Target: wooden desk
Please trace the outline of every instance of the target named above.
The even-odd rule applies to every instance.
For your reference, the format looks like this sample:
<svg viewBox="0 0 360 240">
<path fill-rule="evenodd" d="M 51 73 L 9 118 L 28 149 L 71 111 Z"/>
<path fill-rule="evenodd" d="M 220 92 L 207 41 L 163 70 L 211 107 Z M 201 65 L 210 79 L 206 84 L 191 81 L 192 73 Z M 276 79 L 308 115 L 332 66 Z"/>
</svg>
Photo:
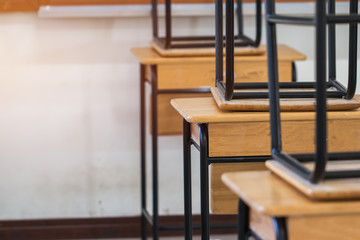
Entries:
<svg viewBox="0 0 360 240">
<path fill-rule="evenodd" d="M 215 82 L 215 57 L 178 57 L 166 58 L 162 57 L 150 48 L 136 48 L 131 50 L 140 62 L 140 88 L 141 136 L 141 178 L 142 200 L 142 221 L 143 227 L 146 223 L 146 218 L 150 219 L 153 224 L 153 238 L 158 240 L 158 175 L 157 171 L 158 151 L 158 135 L 182 134 L 182 119 L 170 105 L 170 98 L 189 97 L 210 96 L 209 86 L 213 86 Z M 239 56 L 235 57 L 235 67 L 236 81 L 267 81 L 267 68 L 266 55 L 260 55 L 256 56 Z M 145 83 L 149 84 L 151 93 L 150 116 L 150 131 L 152 134 L 152 183 L 153 189 L 152 193 L 153 205 L 153 211 L 152 216 L 146 211 L 146 194 L 145 157 L 146 115 L 146 89 Z M 306 59 L 304 55 L 282 44 L 279 48 L 279 73 L 281 81 L 290 81 L 294 80 L 293 71 L 293 61 Z M 142 231 L 143 239 L 145 239 L 146 232 Z"/>
<path fill-rule="evenodd" d="M 198 98 L 196 99 L 174 99 L 170 102 L 184 119 L 184 170 L 185 186 L 185 216 L 191 216 L 191 208 L 190 145 L 194 144 L 200 150 L 201 200 L 202 229 L 203 239 L 209 239 L 209 184 L 209 173 L 208 166 L 211 165 L 211 208 L 214 213 L 237 213 L 237 197 L 226 188 L 220 181 L 220 176 L 223 172 L 266 169 L 263 162 L 270 158 L 270 128 L 268 112 L 235 112 L 219 110 L 213 98 Z M 310 112 L 281 112 L 283 148 L 286 153 L 310 153 L 314 151 L 314 128 L 315 112 Z M 360 133 L 360 110 L 353 111 L 336 111 L 328 113 L 328 120 L 329 128 L 328 139 L 330 152 L 355 151 L 360 151 L 359 137 Z M 187 219 L 186 227 L 191 234 L 191 219 Z M 191 239 L 190 233 L 186 239 Z M 347 135 L 342 134 L 346 130 Z"/>
<path fill-rule="evenodd" d="M 360 200 L 344 201 L 311 201 L 291 186 L 269 171 L 257 171 L 249 172 L 225 173 L 222 178 L 225 184 L 240 198 L 239 208 L 239 217 L 242 221 L 239 233 L 243 234 L 250 229 L 262 239 L 295 240 L 319 240 L 360 239 Z M 242 235 L 240 239 L 246 239 Z"/>
</svg>

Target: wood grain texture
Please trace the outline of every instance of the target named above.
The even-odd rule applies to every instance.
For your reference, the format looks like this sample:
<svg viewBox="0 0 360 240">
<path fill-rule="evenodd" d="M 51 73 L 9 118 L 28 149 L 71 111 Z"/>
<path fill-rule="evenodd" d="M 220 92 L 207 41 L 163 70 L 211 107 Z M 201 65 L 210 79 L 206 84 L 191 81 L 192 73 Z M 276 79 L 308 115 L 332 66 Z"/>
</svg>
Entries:
<svg viewBox="0 0 360 240">
<path fill-rule="evenodd" d="M 258 212 L 253 210 L 254 209 L 250 209 L 249 214 L 249 225 L 250 229 L 258 235 L 261 239 L 266 240 L 276 240 L 275 232 L 272 218 L 268 216 L 263 215 Z"/>
<path fill-rule="evenodd" d="M 220 179 L 222 174 L 226 172 L 251 171 L 266 170 L 265 164 L 262 162 L 257 163 L 232 163 L 210 164 L 211 171 L 210 178 L 210 187 L 211 209 L 213 213 L 218 214 L 232 214 L 237 213 L 237 196 L 232 192 L 224 185 Z"/>
<path fill-rule="evenodd" d="M 39 4 L 38 0 L 0 0 L 0 12 L 22 12 L 37 11 L 39 8 Z"/>
<path fill-rule="evenodd" d="M 191 62 L 193 64 L 201 62 L 215 64 L 215 56 L 203 57 L 163 57 L 151 48 L 147 47 L 148 48 L 134 48 L 130 50 L 138 59 L 141 63 L 146 64 L 162 64 L 174 63 L 178 64 Z M 294 49 L 283 44 L 278 44 L 278 53 L 279 61 L 296 61 L 305 60 L 306 56 Z M 267 57 L 265 53 L 264 55 L 250 56 L 235 56 L 235 62 L 239 61 L 256 62 L 262 61 L 267 62 Z"/>
<path fill-rule="evenodd" d="M 240 99 L 226 100 L 217 87 L 212 87 L 211 92 L 219 108 L 223 110 L 242 111 L 269 111 L 270 107 L 269 99 Z M 280 111 L 314 111 L 316 107 L 316 99 L 312 98 L 308 99 L 289 98 L 285 99 L 280 99 Z M 344 110 L 349 110 L 356 109 L 360 107 L 360 101 L 357 99 L 353 99 L 349 100 L 345 99 L 327 99 L 327 108 L 329 111 Z M 258 92 L 260 91 L 254 88 L 253 92 Z M 251 90 L 245 90 L 242 92 L 248 92 Z M 237 93 L 241 93 L 241 91 L 236 91 Z"/>
<path fill-rule="evenodd" d="M 151 40 L 150 44 L 153 49 L 163 57 L 184 57 L 205 56 L 215 56 L 215 49 L 214 47 L 206 48 L 180 48 L 168 49 L 164 49 L 155 42 Z M 266 46 L 265 45 L 261 45 L 257 48 L 253 47 L 235 47 L 234 50 L 234 54 L 237 55 L 260 55 L 265 54 L 266 50 Z M 197 43 L 201 43 L 198 41 L 193 41 L 193 42 Z M 190 43 L 192 42 L 188 42 L 186 43 Z M 225 54 L 225 50 L 224 48 L 224 52 Z"/>
<path fill-rule="evenodd" d="M 170 104 L 171 99 L 179 97 L 183 98 L 204 97 L 209 97 L 210 93 L 189 93 L 179 94 L 173 93 L 175 94 L 158 94 L 158 106 L 157 104 L 158 110 L 158 135 L 171 135 L 182 134 L 183 130 L 183 119 L 177 112 Z M 151 121 L 149 121 L 150 125 L 149 125 L 151 133 Z M 151 111 L 149 115 L 151 116 Z M 151 97 L 150 100 L 151 102 Z"/>
<path fill-rule="evenodd" d="M 284 165 L 277 161 L 267 161 L 266 166 L 273 172 L 309 198 L 316 200 L 346 199 L 360 199 L 360 179 L 358 178 L 337 179 L 327 180 L 323 180 L 316 184 L 312 184 L 312 183 L 295 174 L 285 167 Z M 329 161 L 327 164 L 327 169 L 334 170 L 360 170 L 360 160 L 358 161 Z M 308 169 L 312 170 L 314 165 L 309 163 L 305 165 Z"/>
<path fill-rule="evenodd" d="M 291 186 L 269 171 L 253 171 L 251 172 L 241 172 L 227 173 L 223 174 L 222 179 L 225 184 L 250 207 L 264 215 L 273 216 L 294 216 L 298 215 L 307 216 L 313 215 L 344 214 L 360 214 L 360 200 L 334 201 L 312 201 L 304 196 Z"/>
<path fill-rule="evenodd" d="M 288 239 L 295 240 L 337 240 L 341 239 L 354 240 L 360 239 L 360 214 L 337 214 L 335 210 L 332 215 L 306 216 L 294 216 L 290 217 L 287 221 L 288 229 Z"/>
<path fill-rule="evenodd" d="M 151 0 L 40 0 L 40 5 L 55 5 L 53 6 L 61 5 L 59 6 L 68 5 L 92 5 L 125 4 L 150 4 Z M 175 4 L 214 4 L 214 0 L 172 0 L 172 3 Z M 277 0 L 277 2 L 309 2 L 312 0 Z M 250 2 L 252 3 L 256 1 L 252 0 L 244 0 L 244 2 Z M 159 4 L 163 4 L 165 0 L 158 0 Z M 340 0 L 343 1 L 345 0 Z"/>
<path fill-rule="evenodd" d="M 213 157 L 228 156 L 248 156 L 271 155 L 270 125 L 268 121 L 258 122 L 250 122 L 216 123 L 209 123 L 208 127 L 209 135 L 209 156 Z M 303 120 L 282 120 L 281 124 L 282 130 L 282 143 L 284 152 L 289 153 L 313 153 L 315 148 L 315 126 L 313 120 Z M 348 114 L 344 114 L 341 119 L 328 120 L 328 148 L 329 152 L 337 152 L 360 151 L 360 119 L 347 119 Z M 343 134 L 345 132 L 348 134 Z"/>
<path fill-rule="evenodd" d="M 229 122 L 254 122 L 269 121 L 269 112 L 248 112 L 230 111 L 220 110 L 217 106 L 216 101 L 212 98 L 206 98 L 194 99 L 190 98 L 184 99 L 172 99 L 171 102 L 172 106 L 178 111 L 181 116 L 189 122 L 206 123 L 210 123 L 220 122 L 224 123 Z M 289 121 L 294 120 L 314 120 L 315 116 L 314 112 L 281 112 L 281 119 Z M 360 109 L 350 111 L 332 111 L 328 112 L 328 119 L 360 119 Z"/>
<path fill-rule="evenodd" d="M 200 146 L 200 134 L 198 125 L 195 123 L 191 123 L 191 137 L 194 142 L 199 146 Z"/>
</svg>

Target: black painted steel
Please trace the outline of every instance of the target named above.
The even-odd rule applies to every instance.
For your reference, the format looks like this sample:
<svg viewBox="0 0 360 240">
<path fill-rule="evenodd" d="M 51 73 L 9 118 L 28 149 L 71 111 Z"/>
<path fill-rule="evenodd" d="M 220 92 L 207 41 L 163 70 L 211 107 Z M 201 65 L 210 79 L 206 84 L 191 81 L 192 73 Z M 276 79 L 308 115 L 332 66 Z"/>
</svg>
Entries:
<svg viewBox="0 0 360 240">
<path fill-rule="evenodd" d="M 141 65 L 140 70 L 140 135 L 141 139 L 140 142 L 141 147 L 140 162 L 141 167 L 140 171 L 141 193 L 141 206 L 142 240 L 147 239 L 147 230 L 146 232 L 147 223 L 151 225 L 153 229 L 153 240 L 159 240 L 159 231 L 174 230 L 180 230 L 185 229 L 185 225 L 177 226 L 163 226 L 159 224 L 158 201 L 158 194 L 159 192 L 157 178 L 158 180 L 158 169 L 157 165 L 158 159 L 158 133 L 153 130 L 152 141 L 152 174 L 153 196 L 152 196 L 154 208 L 151 215 L 147 210 L 146 185 L 146 117 L 145 88 L 146 82 L 151 84 L 152 90 L 152 99 L 150 108 L 152 112 L 151 117 L 152 129 L 158 129 L 157 128 L 157 124 L 158 120 L 157 115 L 157 97 L 159 94 L 170 93 L 206 93 L 210 92 L 210 88 L 180 89 L 157 89 L 157 72 L 156 65 L 150 67 L 150 79 L 146 79 L 145 72 L 145 65 Z M 217 224 L 210 227 L 216 229 L 221 228 L 225 229 L 228 228 L 234 228 L 235 225 L 229 225 Z M 187 227 L 193 229 L 200 229 L 200 226 L 191 226 L 191 219 L 188 219 Z M 184 195 L 184 199 L 188 199 L 188 203 L 190 207 L 190 213 L 187 217 L 191 216 L 191 197 Z M 190 138 L 188 146 L 193 145 L 200 151 L 200 147 Z M 184 192 L 191 192 L 191 179 L 185 184 L 186 176 L 184 179 L 184 190 L 186 184 L 189 184 L 189 189 Z M 191 167 L 190 169 L 188 173 L 189 175 L 191 172 Z M 188 174 L 185 171 L 184 174 Z M 192 232 L 186 230 L 186 232 Z"/>
<path fill-rule="evenodd" d="M 183 157 L 184 171 L 183 169 L 184 177 L 184 219 L 185 237 L 184 235 L 185 240 L 191 240 L 192 238 L 192 206 L 191 201 L 192 203 L 191 182 L 191 155 L 190 151 L 191 143 L 191 132 L 190 123 L 188 122 L 184 119 L 183 122 Z"/>
<path fill-rule="evenodd" d="M 152 129 L 152 183 L 153 203 L 152 201 L 153 209 L 153 216 L 152 214 L 153 222 L 153 238 L 158 240 L 159 236 L 159 227 L 158 194 L 158 150 L 158 135 L 157 112 L 157 70 L 156 66 L 151 66 L 152 89 L 151 102 L 152 100 L 151 115 L 152 119 L 151 123 Z"/>
<path fill-rule="evenodd" d="M 146 240 L 147 233 L 146 228 L 147 222 L 144 211 L 146 208 L 146 153 L 146 146 L 145 142 L 146 138 L 145 133 L 145 124 L 146 126 L 145 119 L 146 119 L 145 114 L 145 66 L 141 64 L 140 69 L 140 140 L 141 152 L 140 167 L 141 175 L 140 179 L 141 183 L 141 232 L 142 240 Z"/>
<path fill-rule="evenodd" d="M 326 0 L 316 0 L 315 18 L 297 18 L 286 16 L 276 15 L 274 0 L 266 0 L 266 20 L 269 86 L 270 113 L 272 149 L 272 155 L 274 159 L 282 162 L 285 166 L 304 178 L 316 183 L 325 178 L 339 178 L 360 177 L 360 170 L 344 171 L 337 171 L 325 172 L 326 164 L 329 158 L 345 159 L 360 159 L 360 153 L 327 153 L 327 115 L 326 100 L 330 97 L 338 97 L 350 99 L 354 96 L 356 85 L 357 63 L 357 27 L 360 19 L 358 15 L 358 0 L 351 0 L 350 5 L 350 14 L 346 16 L 335 15 L 335 0 L 328 0 L 328 16 L 326 13 Z M 312 91 L 307 94 L 316 98 L 316 149 L 312 159 L 315 161 L 315 167 L 312 172 L 303 166 L 301 157 L 287 154 L 282 151 L 279 99 L 287 95 L 282 93 L 281 90 L 290 86 L 285 86 L 278 82 L 278 70 L 276 36 L 276 25 L 281 23 L 292 24 L 315 24 L 316 39 L 315 43 L 316 53 L 316 79 L 314 87 Z M 336 48 L 335 39 L 336 35 L 335 28 L 336 23 L 345 23 L 349 24 L 349 72 L 347 89 L 336 80 Z M 327 51 L 326 46 L 326 27 L 328 24 L 328 50 L 329 54 L 328 59 L 326 56 Z M 337 89 L 334 93 L 328 93 L 330 88 Z M 327 59 L 329 63 L 328 78 L 327 77 Z M 300 94 L 296 96 L 305 96 L 306 95 Z"/>
<path fill-rule="evenodd" d="M 209 178 L 208 169 L 209 165 L 207 160 L 208 154 L 208 131 L 207 124 L 199 124 L 200 151 L 200 175 L 201 197 L 200 195 L 201 203 L 201 240 L 208 240 L 210 235 L 209 228 L 210 230 L 209 217 L 209 181 L 208 176 Z"/>
<path fill-rule="evenodd" d="M 216 10 L 215 16 L 216 20 L 216 28 L 215 30 L 216 42 L 215 46 L 216 50 L 216 66 L 215 87 L 222 87 L 222 94 L 226 100 L 237 98 L 234 94 L 234 89 L 236 88 L 234 82 L 234 48 L 236 45 L 236 37 L 234 37 L 234 5 L 232 0 L 226 0 L 225 4 L 226 6 L 226 21 L 225 26 L 226 30 L 225 39 L 225 53 L 226 63 L 225 61 L 226 69 L 225 68 L 226 85 L 223 76 L 223 46 L 224 48 L 223 39 L 223 19 L 222 0 L 216 0 Z M 247 45 L 250 46 L 256 47 L 260 44 L 261 38 L 261 0 L 256 0 L 256 35 L 254 40 L 244 35 L 243 31 L 242 12 L 242 4 L 240 0 L 239 0 L 237 12 L 238 16 L 238 23 L 239 33 L 238 38 L 247 39 Z"/>
<path fill-rule="evenodd" d="M 275 37 L 275 24 L 291 24 L 316 26 L 318 38 L 326 31 L 325 25 L 329 23 L 329 79 L 325 81 L 327 86 L 325 95 L 329 98 L 343 98 L 350 99 L 354 96 L 356 83 L 357 39 L 357 23 L 359 23 L 360 18 L 358 15 L 358 6 L 356 0 L 352 0 L 352 4 L 350 7 L 350 15 L 335 15 L 335 6 L 334 1 L 329 1 L 329 14 L 325 15 L 325 9 L 319 10 L 318 14 L 323 13 L 324 16 L 310 17 L 296 17 L 276 14 L 274 4 L 273 8 L 266 12 L 266 19 L 268 28 L 273 29 L 270 34 Z M 231 13 L 233 9 L 226 9 L 227 30 L 225 35 L 226 47 L 226 67 L 225 71 L 226 79 L 226 83 L 220 73 L 216 73 L 216 86 L 225 100 L 240 99 L 269 98 L 268 91 L 270 91 L 267 85 L 262 85 L 260 89 L 268 90 L 260 92 L 258 88 L 254 88 L 250 85 L 245 88 L 241 85 L 234 83 L 234 57 L 232 49 L 234 48 L 233 35 L 233 26 L 231 25 L 233 18 Z M 349 76 L 347 90 L 341 83 L 336 80 L 336 70 L 335 66 L 336 62 L 335 45 L 335 23 L 350 23 L 349 38 L 350 45 L 349 52 Z M 283 92 L 283 85 L 277 85 L 280 91 L 279 98 L 315 98 L 316 85 L 307 91 L 298 92 L 294 90 Z M 293 64 L 293 69 L 292 82 L 296 82 L 296 70 Z M 223 34 L 220 28 L 216 28 L 216 36 L 222 36 Z M 223 46 L 219 42 L 216 46 L 218 52 L 222 51 Z M 220 60 L 215 62 L 219 70 L 223 63 Z M 326 48 L 325 40 L 319 40 L 324 48 Z M 274 60 L 272 60 L 272 68 L 278 67 L 274 65 Z M 245 89 L 253 89 L 253 91 L 240 91 Z M 272 50 L 277 51 L 276 44 Z M 223 15 L 216 15 L 217 19 Z M 223 57 L 217 54 L 218 59 Z M 323 55 L 326 57 L 326 50 Z"/>
<path fill-rule="evenodd" d="M 288 239 L 287 235 L 287 231 L 286 222 L 285 218 L 275 217 L 273 219 L 274 230 L 275 229 L 276 240 L 286 240 Z"/>
<path fill-rule="evenodd" d="M 271 156 L 243 156 L 221 157 L 209 157 L 208 132 L 208 127 L 206 123 L 198 124 L 200 140 L 199 144 L 192 140 L 190 140 L 191 145 L 195 146 L 200 152 L 200 172 L 201 177 L 200 181 L 201 209 L 201 240 L 209 240 L 210 233 L 210 229 L 219 228 L 236 228 L 236 224 L 234 225 L 210 225 L 209 214 L 209 172 L 208 168 L 210 164 L 219 163 L 235 163 L 258 162 L 263 162 L 269 159 Z M 189 236 L 184 239 L 189 240 L 191 239 L 190 230 L 195 228 L 189 225 L 186 229 L 185 236 Z M 184 147 L 184 154 L 186 153 L 184 161 L 190 161 L 187 157 L 190 152 L 190 145 L 186 145 L 187 150 Z M 186 205 L 191 207 L 191 198 L 185 196 L 185 201 L 189 201 Z M 185 217 L 190 218 L 192 213 L 185 213 L 189 211 L 184 208 Z M 189 188 L 184 186 L 184 191 L 187 192 Z M 190 173 L 184 173 L 184 176 L 189 176 Z M 190 219 L 186 220 L 185 218 L 185 222 L 190 222 Z M 188 171 L 188 168 L 184 168 L 184 171 Z M 186 129 L 189 127 L 185 125 Z M 188 184 L 192 184 L 189 181 Z"/>
<path fill-rule="evenodd" d="M 238 240 L 247 240 L 249 229 L 249 207 L 240 199 L 239 198 L 238 207 Z"/>
<path fill-rule="evenodd" d="M 152 14 L 153 36 L 153 40 L 160 46 L 165 49 L 184 48 L 194 48 L 215 47 L 215 43 L 216 41 L 215 36 L 188 36 L 174 37 L 172 34 L 172 25 L 171 0 L 165 0 L 165 37 L 159 37 L 158 8 L 158 0 L 152 0 Z M 256 9 L 256 35 L 254 40 L 245 35 L 244 36 L 243 25 L 242 0 L 236 0 L 238 7 L 236 11 L 237 15 L 238 27 L 238 35 L 234 39 L 234 45 L 239 47 L 244 46 L 256 46 L 260 43 L 261 33 L 261 1 L 257 0 Z"/>
</svg>

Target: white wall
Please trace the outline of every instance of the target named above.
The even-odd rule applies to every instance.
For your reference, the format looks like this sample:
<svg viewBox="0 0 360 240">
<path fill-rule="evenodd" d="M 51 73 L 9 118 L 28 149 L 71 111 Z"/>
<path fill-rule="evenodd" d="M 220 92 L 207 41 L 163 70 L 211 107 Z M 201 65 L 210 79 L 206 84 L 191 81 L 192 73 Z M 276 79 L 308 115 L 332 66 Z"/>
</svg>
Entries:
<svg viewBox="0 0 360 240">
<path fill-rule="evenodd" d="M 134 47 L 148 46 L 151 36 L 151 23 L 149 17 L 40 19 L 35 13 L 0 14 L 0 157 L 0 219 L 47 218 L 138 215 L 140 211 L 139 166 L 139 63 L 129 50 Z M 173 137 L 160 137 L 160 212 L 164 214 L 182 214 L 182 141 L 180 136 Z M 307 28 L 291 33 L 292 27 L 279 28 L 278 36 L 280 42 L 293 46 L 309 56 L 309 62 L 298 64 L 299 79 L 306 80 L 313 77 L 312 31 Z M 175 18 L 175 29 L 181 34 L 208 34 L 213 32 L 213 17 Z M 194 178 L 194 211 L 199 212 L 198 195 L 198 164 L 193 166 Z M 339 47 L 339 57 L 344 58 L 343 47 Z M 338 41 L 343 45 L 344 33 Z M 246 31 L 253 32 L 251 23 Z M 247 20 L 254 20 L 251 15 Z M 341 68 L 339 74 L 345 71 Z"/>
</svg>

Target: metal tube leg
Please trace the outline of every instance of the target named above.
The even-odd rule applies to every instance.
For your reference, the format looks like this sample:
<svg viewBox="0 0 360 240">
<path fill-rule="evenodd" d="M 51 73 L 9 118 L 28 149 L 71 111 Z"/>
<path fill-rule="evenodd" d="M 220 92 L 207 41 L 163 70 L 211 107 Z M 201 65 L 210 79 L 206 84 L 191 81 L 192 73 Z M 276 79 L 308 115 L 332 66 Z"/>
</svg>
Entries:
<svg viewBox="0 0 360 240">
<path fill-rule="evenodd" d="M 146 129 L 145 104 L 145 66 L 141 64 L 140 69 L 140 138 L 141 144 L 140 142 L 141 148 L 141 168 L 140 166 L 141 172 L 141 232 L 142 240 L 145 240 L 147 235 L 146 229 L 147 225 L 147 220 L 146 220 L 144 211 L 146 210 L 146 139 L 145 135 Z"/>
<path fill-rule="evenodd" d="M 157 112 L 157 71 L 156 66 L 151 66 L 152 88 L 152 100 L 151 107 L 152 115 L 151 113 L 152 120 L 151 125 L 152 123 L 152 180 L 153 190 L 152 188 L 153 194 L 153 240 L 158 240 L 159 236 L 159 232 L 158 203 L 158 128 L 157 123 L 158 125 Z"/>
<path fill-rule="evenodd" d="M 287 235 L 286 222 L 285 218 L 278 218 L 274 217 L 273 219 L 273 223 L 276 235 L 276 240 L 287 240 Z"/>
<path fill-rule="evenodd" d="M 249 229 L 249 207 L 240 199 L 239 198 L 238 209 L 238 240 L 246 240 Z"/>
<path fill-rule="evenodd" d="M 200 146 L 200 172 L 201 204 L 201 240 L 209 240 L 209 235 L 210 237 L 209 230 L 210 229 L 209 222 L 209 197 L 208 164 L 208 139 L 207 137 L 208 133 L 206 124 L 199 124 Z"/>
<path fill-rule="evenodd" d="M 192 238 L 192 203 L 191 180 L 191 142 L 190 144 L 191 136 L 190 123 L 188 123 L 184 118 L 183 123 L 183 145 L 184 163 L 183 161 L 184 167 L 184 212 L 185 236 L 185 240 L 191 240 Z"/>
</svg>

